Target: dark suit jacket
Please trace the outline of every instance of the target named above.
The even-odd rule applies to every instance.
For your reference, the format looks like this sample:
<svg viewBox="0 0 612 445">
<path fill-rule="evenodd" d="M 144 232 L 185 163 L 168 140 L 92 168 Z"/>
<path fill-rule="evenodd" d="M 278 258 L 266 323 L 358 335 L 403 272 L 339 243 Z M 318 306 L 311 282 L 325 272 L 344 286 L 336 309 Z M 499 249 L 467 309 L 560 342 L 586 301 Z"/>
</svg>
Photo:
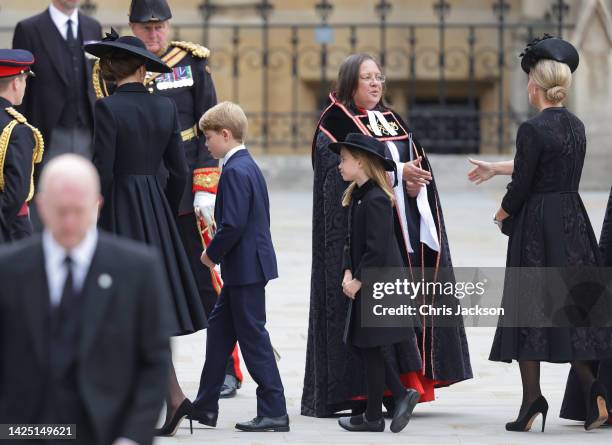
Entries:
<svg viewBox="0 0 612 445">
<path fill-rule="evenodd" d="M 119 437 L 126 437 L 144 445 L 151 443 L 154 428 L 165 393 L 170 355 L 166 319 L 170 297 L 162 268 L 154 253 L 142 246 L 127 240 L 110 237 L 101 232 L 93 259 L 81 294 L 84 298 L 82 335 L 80 339 L 78 361 L 78 385 L 79 393 L 97 437 L 97 445 L 107 445 Z M 50 302 L 41 237 L 36 236 L 0 249 L 0 328 L 0 419 L 7 423 L 38 423 L 50 371 L 46 336 Z M 113 281 L 106 289 L 100 279 L 102 274 L 108 274 Z"/>
<path fill-rule="evenodd" d="M 57 39 L 48 37 L 59 32 L 52 20 L 48 8 L 41 13 L 17 23 L 13 38 L 13 48 L 28 50 L 34 54 L 35 62 L 32 68 L 38 77 L 28 80 L 28 86 L 24 100 L 19 109 L 28 119 L 31 124 L 40 129 L 46 141 L 49 141 L 51 132 L 56 125 L 69 95 L 68 91 L 71 87 L 66 71 L 62 65 L 64 50 L 59 46 Z M 79 29 L 83 42 L 90 41 L 100 41 L 102 32 L 99 22 L 79 12 Z M 93 61 L 87 59 L 85 64 L 88 94 L 93 116 L 93 105 L 95 101 L 95 95 L 91 79 Z"/>
<path fill-rule="evenodd" d="M 240 150 L 231 156 L 223 168 L 218 187 L 215 209 L 215 218 L 218 229 L 207 250 L 208 257 L 217 264 L 221 264 L 222 277 L 225 285 L 242 285 L 265 282 L 278 277 L 276 258 L 270 232 L 270 218 L 268 193 L 266 183 L 261 171 L 247 150 Z"/>
</svg>

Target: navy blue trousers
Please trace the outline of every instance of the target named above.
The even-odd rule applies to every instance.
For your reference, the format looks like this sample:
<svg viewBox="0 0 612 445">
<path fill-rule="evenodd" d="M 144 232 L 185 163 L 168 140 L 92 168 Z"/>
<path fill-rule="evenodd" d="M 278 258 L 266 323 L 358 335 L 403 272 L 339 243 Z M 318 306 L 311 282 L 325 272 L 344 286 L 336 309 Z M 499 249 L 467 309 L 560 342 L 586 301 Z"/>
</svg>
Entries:
<svg viewBox="0 0 612 445">
<path fill-rule="evenodd" d="M 231 354 L 237 340 L 249 373 L 257 384 L 257 416 L 280 417 L 287 413 L 283 387 L 268 332 L 265 327 L 266 322 L 265 299 L 265 282 L 242 286 L 224 286 L 217 302 L 208 320 L 209 324 L 207 332 L 206 359 L 202 373 L 197 397 L 194 403 L 195 410 L 218 412 L 218 403 L 220 392 L 224 379 L 227 361 Z"/>
</svg>

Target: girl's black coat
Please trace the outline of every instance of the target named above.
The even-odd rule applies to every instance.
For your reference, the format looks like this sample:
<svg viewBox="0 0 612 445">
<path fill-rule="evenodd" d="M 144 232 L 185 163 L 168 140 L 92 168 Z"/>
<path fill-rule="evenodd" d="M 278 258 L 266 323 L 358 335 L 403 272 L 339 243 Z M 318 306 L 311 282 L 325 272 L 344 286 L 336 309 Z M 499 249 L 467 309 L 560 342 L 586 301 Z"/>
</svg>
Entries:
<svg viewBox="0 0 612 445">
<path fill-rule="evenodd" d="M 350 269 L 354 278 L 362 281 L 365 269 L 396 268 L 404 267 L 394 230 L 394 210 L 388 197 L 380 187 L 370 180 L 354 190 L 349 210 L 349 227 L 343 257 L 343 271 Z M 364 327 L 362 321 L 362 307 L 364 300 L 372 298 L 364 286 L 348 307 L 345 326 L 344 341 L 350 345 L 360 347 L 370 347 L 386 345 L 407 341 L 416 343 L 415 330 L 409 327 Z"/>
</svg>

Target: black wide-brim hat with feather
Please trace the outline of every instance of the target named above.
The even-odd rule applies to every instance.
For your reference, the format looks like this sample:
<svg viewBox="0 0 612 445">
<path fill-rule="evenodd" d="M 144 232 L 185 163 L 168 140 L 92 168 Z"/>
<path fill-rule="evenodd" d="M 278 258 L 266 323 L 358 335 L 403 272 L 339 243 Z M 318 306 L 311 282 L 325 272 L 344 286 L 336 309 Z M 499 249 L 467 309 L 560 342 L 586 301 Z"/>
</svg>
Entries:
<svg viewBox="0 0 612 445">
<path fill-rule="evenodd" d="M 541 60 L 552 60 L 563 63 L 568 65 L 572 73 L 576 70 L 579 64 L 579 54 L 575 47 L 570 43 L 560 38 L 554 37 L 545 33 L 542 38 L 536 38 L 531 41 L 520 55 L 521 59 L 521 68 L 528 74 L 533 67 Z"/>
<path fill-rule="evenodd" d="M 338 154 L 339 154 L 342 147 L 364 151 L 372 155 L 376 158 L 380 160 L 385 170 L 388 171 L 395 172 L 396 168 L 395 163 L 390 159 L 386 157 L 385 148 L 385 144 L 382 142 L 370 136 L 359 133 L 349 133 L 346 137 L 344 141 L 333 142 L 328 145 L 329 149 Z"/>
<path fill-rule="evenodd" d="M 113 28 L 110 33 L 106 33 L 106 37 L 101 41 L 96 43 L 88 44 L 84 46 L 85 51 L 97 57 L 102 58 L 106 57 L 111 54 L 119 51 L 142 58 L 144 62 L 145 66 L 148 71 L 159 73 L 168 73 L 172 72 L 172 68 L 167 65 L 158 57 L 146 49 L 145 45 L 141 40 L 136 37 L 130 36 L 120 36 Z"/>
</svg>

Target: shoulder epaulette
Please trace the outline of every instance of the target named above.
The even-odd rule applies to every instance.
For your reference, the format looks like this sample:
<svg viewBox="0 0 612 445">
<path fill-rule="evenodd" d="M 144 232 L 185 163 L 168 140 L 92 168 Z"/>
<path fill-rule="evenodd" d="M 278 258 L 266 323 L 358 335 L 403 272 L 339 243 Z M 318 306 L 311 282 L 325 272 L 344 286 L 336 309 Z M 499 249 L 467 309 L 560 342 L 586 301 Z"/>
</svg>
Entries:
<svg viewBox="0 0 612 445">
<path fill-rule="evenodd" d="M 184 41 L 172 41 L 171 45 L 182 49 L 190 53 L 195 57 L 204 59 L 210 57 L 210 50 L 204 46 L 190 42 Z"/>
<path fill-rule="evenodd" d="M 97 99 L 100 99 L 109 96 L 109 94 L 106 82 L 103 78 L 101 74 L 100 62 L 98 58 L 93 65 L 92 74 L 92 83 L 95 94 Z"/>
</svg>

